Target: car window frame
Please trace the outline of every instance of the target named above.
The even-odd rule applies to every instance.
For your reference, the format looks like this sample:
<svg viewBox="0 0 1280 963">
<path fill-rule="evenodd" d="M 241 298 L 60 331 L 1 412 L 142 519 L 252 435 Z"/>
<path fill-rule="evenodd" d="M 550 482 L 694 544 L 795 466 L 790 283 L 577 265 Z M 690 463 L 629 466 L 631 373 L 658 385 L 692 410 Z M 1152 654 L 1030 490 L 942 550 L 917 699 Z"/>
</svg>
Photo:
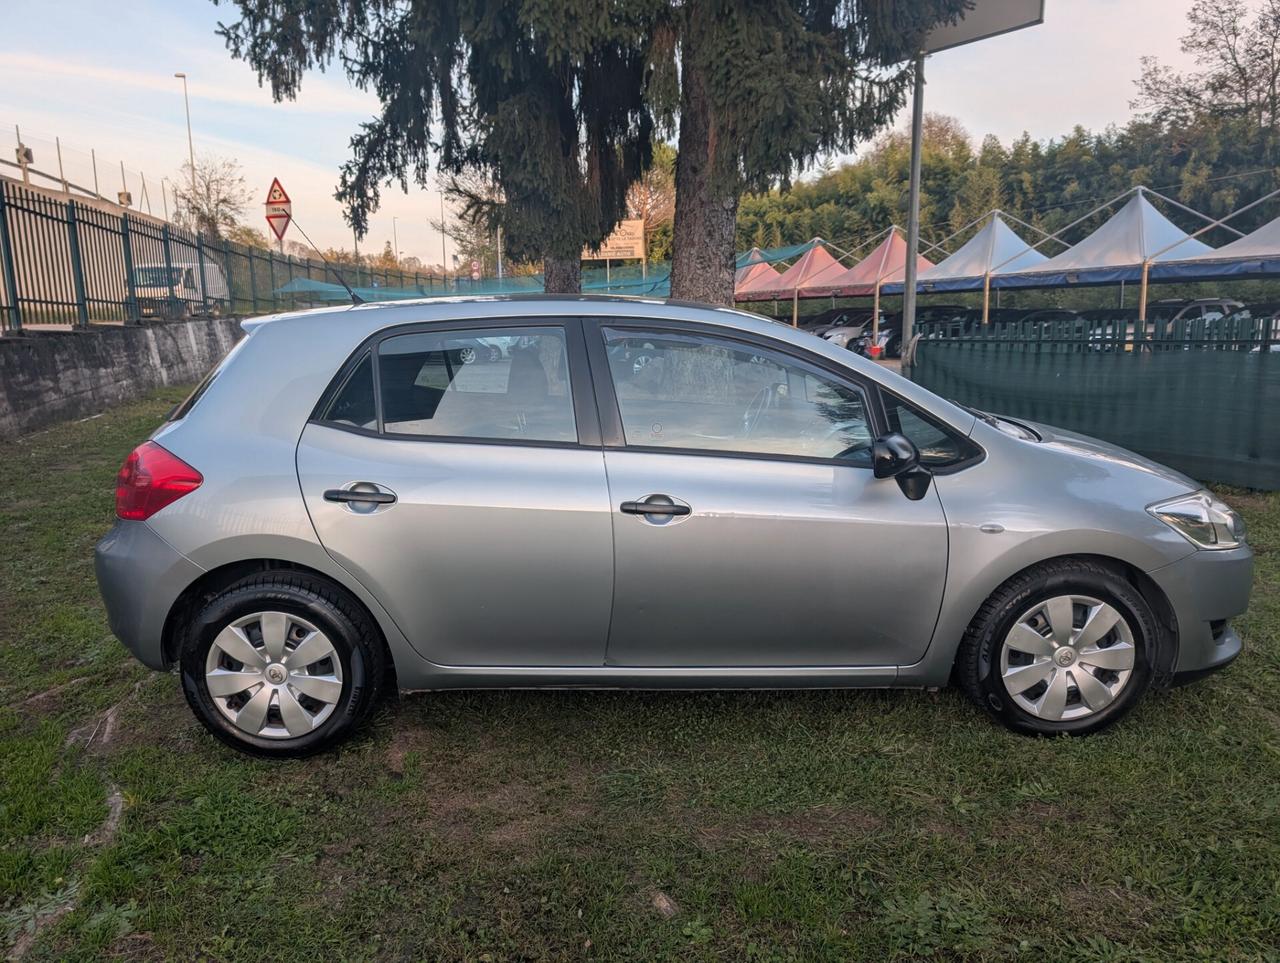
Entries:
<svg viewBox="0 0 1280 963">
<path fill-rule="evenodd" d="M 405 322 L 380 329 L 361 341 L 337 370 L 311 412 L 307 424 L 385 440 L 445 444 L 490 445 L 508 447 L 575 449 L 600 449 L 602 441 L 581 317 L 571 315 L 511 315 L 492 317 Z M 396 337 L 420 333 L 439 334 L 482 330 L 559 327 L 564 333 L 570 394 L 577 438 L 573 440 L 553 440 L 417 434 L 385 431 L 378 350 L 383 341 Z M 373 376 L 376 429 L 324 420 L 323 415 L 367 352 L 371 353 Z"/>
<path fill-rule="evenodd" d="M 584 329 L 604 448 L 608 450 L 625 450 L 645 453 L 836 466 L 870 472 L 873 466 L 854 463 L 847 459 L 763 452 L 741 452 L 725 450 L 627 444 L 623 430 L 621 413 L 608 360 L 604 329 L 624 329 L 660 334 L 711 337 L 778 354 L 799 365 L 849 388 L 860 391 L 865 399 L 873 440 L 885 435 L 887 422 L 879 395 L 880 383 L 795 346 L 746 331 L 690 320 L 625 316 L 596 316 L 584 319 Z"/>
</svg>

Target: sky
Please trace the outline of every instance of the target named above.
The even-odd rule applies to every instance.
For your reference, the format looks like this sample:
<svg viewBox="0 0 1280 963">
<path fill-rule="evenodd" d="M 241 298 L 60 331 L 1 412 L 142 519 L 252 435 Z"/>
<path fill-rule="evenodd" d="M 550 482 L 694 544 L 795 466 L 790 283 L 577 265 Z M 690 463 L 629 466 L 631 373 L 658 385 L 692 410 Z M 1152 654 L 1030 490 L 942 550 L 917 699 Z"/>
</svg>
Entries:
<svg viewBox="0 0 1280 963">
<path fill-rule="evenodd" d="M 139 206 L 144 175 L 152 212 L 162 214 L 160 179 L 178 177 L 188 149 L 180 70 L 188 75 L 192 132 L 196 153 L 235 158 L 258 202 L 278 176 L 291 197 L 296 221 L 319 246 L 351 247 L 352 236 L 333 197 L 341 165 L 349 156 L 349 137 L 377 111 L 376 98 L 349 85 L 339 69 L 307 75 L 297 101 L 275 104 L 247 64 L 232 59 L 215 31 L 219 20 L 234 20 L 235 6 L 197 0 L 4 0 L 4 30 L 0 32 L 0 151 L 11 160 L 15 125 L 35 152 L 37 168 L 57 170 L 55 136 L 61 143 L 67 178 L 91 183 L 90 149 L 96 154 L 101 194 L 111 196 L 120 188 L 121 174 Z M 1045 24 L 933 56 L 926 65 L 926 109 L 956 116 L 976 140 L 991 132 L 1007 142 L 1026 131 L 1039 140 L 1064 135 L 1076 124 L 1095 129 L 1127 120 L 1141 55 L 1151 54 L 1177 66 L 1187 66 L 1177 47 L 1192 0 L 1047 0 Z M 407 195 L 397 186 L 384 190 L 381 210 L 372 216 L 362 251 L 380 249 L 395 236 L 402 254 L 439 264 L 442 238 L 428 223 L 440 213 L 440 195 L 413 186 Z M 260 213 L 250 210 L 247 221 L 265 229 Z"/>
</svg>

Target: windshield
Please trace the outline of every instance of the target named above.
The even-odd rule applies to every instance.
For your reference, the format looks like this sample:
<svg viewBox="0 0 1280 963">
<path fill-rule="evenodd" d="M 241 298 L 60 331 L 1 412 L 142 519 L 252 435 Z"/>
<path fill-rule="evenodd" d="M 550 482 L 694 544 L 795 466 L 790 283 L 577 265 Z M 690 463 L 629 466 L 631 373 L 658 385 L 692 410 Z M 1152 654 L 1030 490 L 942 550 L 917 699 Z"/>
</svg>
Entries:
<svg viewBox="0 0 1280 963">
<path fill-rule="evenodd" d="M 135 284 L 144 287 L 164 287 L 181 283 L 181 269 L 167 269 L 160 266 L 155 267 L 140 267 L 135 270 Z M 171 279 L 166 282 L 166 276 Z"/>
</svg>

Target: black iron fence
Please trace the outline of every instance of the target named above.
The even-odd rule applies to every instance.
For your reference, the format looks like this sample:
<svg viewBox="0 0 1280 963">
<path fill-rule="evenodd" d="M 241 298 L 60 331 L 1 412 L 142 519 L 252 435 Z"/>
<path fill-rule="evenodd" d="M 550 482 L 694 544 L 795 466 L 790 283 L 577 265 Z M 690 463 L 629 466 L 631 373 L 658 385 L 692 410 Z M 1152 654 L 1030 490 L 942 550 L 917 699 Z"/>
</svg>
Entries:
<svg viewBox="0 0 1280 963">
<path fill-rule="evenodd" d="M 1243 312 L 1223 318 L 1170 321 L 1068 321 L 980 326 L 944 322 L 924 325 L 906 370 L 912 379 L 941 395 L 977 409 L 1057 426 L 1107 440 L 1183 471 L 1197 479 L 1272 490 L 1280 487 L 1280 325 L 1273 315 L 1258 317 Z"/>
<path fill-rule="evenodd" d="M 85 327 L 95 323 L 129 323 L 151 318 L 176 318 L 233 313 L 258 313 L 332 303 L 333 292 L 294 284 L 301 279 L 333 285 L 337 280 L 322 261 L 288 256 L 264 249 L 202 237 L 146 215 L 115 212 L 7 180 L 0 180 L 0 332 L 17 333 L 29 325 L 60 324 Z M 353 288 L 388 288 L 400 293 L 440 294 L 469 287 L 468 280 L 393 270 L 374 270 L 365 265 L 336 265 Z"/>
</svg>

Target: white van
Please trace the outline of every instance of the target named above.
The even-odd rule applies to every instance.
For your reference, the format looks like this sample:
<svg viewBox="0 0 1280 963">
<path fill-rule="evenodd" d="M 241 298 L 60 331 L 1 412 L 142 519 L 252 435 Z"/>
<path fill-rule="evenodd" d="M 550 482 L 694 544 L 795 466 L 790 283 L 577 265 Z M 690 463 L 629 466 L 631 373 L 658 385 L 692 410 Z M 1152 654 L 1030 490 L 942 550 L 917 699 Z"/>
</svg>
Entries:
<svg viewBox="0 0 1280 963">
<path fill-rule="evenodd" d="M 172 262 L 168 264 L 150 264 L 136 265 L 134 269 L 134 287 L 140 313 L 143 317 L 184 317 L 219 314 L 231 302 L 226 276 L 221 265 L 207 258 L 203 265 L 203 291 L 201 284 L 201 265 L 197 262 Z"/>
</svg>

